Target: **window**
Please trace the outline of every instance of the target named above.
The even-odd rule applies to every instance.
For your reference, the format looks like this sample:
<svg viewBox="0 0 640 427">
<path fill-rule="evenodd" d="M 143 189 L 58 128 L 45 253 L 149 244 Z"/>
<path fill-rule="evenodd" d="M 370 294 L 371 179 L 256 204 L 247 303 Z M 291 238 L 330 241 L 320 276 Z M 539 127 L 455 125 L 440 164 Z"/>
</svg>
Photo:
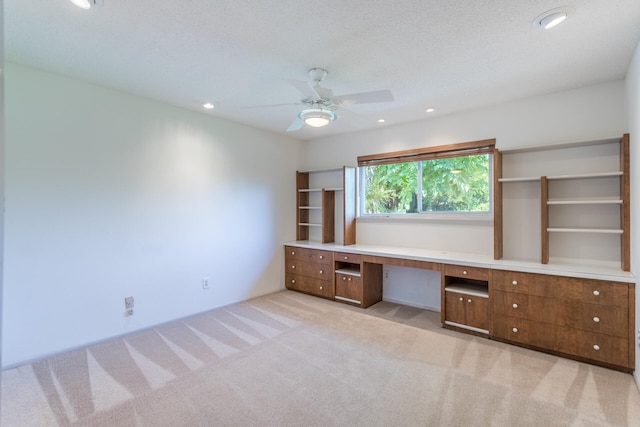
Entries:
<svg viewBox="0 0 640 427">
<path fill-rule="evenodd" d="M 492 155 L 495 142 L 492 140 L 377 155 L 358 157 L 360 169 L 360 215 L 374 215 L 434 213 L 467 213 L 474 212 L 487 213 L 491 211 Z"/>
</svg>

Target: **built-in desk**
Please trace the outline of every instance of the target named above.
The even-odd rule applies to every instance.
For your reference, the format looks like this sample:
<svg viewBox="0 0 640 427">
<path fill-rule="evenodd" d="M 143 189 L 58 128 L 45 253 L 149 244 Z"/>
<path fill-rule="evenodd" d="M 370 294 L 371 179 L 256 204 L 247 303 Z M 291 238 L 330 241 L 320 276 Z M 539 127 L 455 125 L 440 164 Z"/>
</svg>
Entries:
<svg viewBox="0 0 640 427">
<path fill-rule="evenodd" d="M 635 366 L 634 330 L 635 326 L 635 276 L 619 269 L 593 266 L 546 264 L 493 259 L 484 255 L 420 249 L 363 245 L 323 244 L 306 240 L 285 243 L 285 283 L 287 288 L 361 307 L 367 307 L 382 300 L 382 267 L 388 265 L 425 269 L 441 272 L 441 320 L 444 327 L 630 372 Z"/>
</svg>

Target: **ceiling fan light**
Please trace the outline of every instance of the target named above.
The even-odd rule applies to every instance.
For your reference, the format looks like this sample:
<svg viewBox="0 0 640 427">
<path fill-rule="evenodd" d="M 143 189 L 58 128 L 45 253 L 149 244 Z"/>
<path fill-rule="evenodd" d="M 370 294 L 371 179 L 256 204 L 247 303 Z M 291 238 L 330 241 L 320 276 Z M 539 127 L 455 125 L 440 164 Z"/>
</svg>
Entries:
<svg viewBox="0 0 640 427">
<path fill-rule="evenodd" d="M 310 126 L 315 127 L 321 127 L 325 126 L 337 118 L 336 114 L 332 111 L 321 109 L 306 109 L 299 113 L 299 118 L 305 123 Z"/>
</svg>

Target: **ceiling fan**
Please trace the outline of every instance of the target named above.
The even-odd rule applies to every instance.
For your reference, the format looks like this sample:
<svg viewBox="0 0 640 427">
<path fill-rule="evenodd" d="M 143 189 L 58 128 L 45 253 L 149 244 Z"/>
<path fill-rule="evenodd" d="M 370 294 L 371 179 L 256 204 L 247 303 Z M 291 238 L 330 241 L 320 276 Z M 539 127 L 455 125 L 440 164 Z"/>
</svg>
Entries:
<svg viewBox="0 0 640 427">
<path fill-rule="evenodd" d="M 320 86 L 320 83 L 324 80 L 328 73 L 326 69 L 320 68 L 312 68 L 307 71 L 312 81 L 310 82 L 289 79 L 288 82 L 298 90 L 303 96 L 299 103 L 289 104 L 277 104 L 280 105 L 303 105 L 306 107 L 298 113 L 295 119 L 288 128 L 287 131 L 296 131 L 302 128 L 304 124 L 314 127 L 321 127 L 326 125 L 338 118 L 337 110 L 342 107 L 347 105 L 368 103 L 391 102 L 395 100 L 390 90 L 382 90 L 334 96 L 331 90 Z"/>
</svg>

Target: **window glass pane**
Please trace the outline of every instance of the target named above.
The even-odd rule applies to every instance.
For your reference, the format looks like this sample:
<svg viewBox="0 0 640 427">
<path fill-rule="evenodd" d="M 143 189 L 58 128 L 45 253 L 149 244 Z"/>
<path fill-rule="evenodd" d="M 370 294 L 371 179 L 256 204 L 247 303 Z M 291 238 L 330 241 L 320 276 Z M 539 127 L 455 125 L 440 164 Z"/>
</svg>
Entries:
<svg viewBox="0 0 640 427">
<path fill-rule="evenodd" d="M 412 162 L 363 167 L 364 197 L 363 211 L 365 214 L 412 213 L 418 212 L 417 200 L 418 178 L 418 163 Z"/>
<path fill-rule="evenodd" d="M 490 211 L 489 154 L 485 154 L 428 160 L 422 162 L 422 212 L 486 212 Z"/>
</svg>

